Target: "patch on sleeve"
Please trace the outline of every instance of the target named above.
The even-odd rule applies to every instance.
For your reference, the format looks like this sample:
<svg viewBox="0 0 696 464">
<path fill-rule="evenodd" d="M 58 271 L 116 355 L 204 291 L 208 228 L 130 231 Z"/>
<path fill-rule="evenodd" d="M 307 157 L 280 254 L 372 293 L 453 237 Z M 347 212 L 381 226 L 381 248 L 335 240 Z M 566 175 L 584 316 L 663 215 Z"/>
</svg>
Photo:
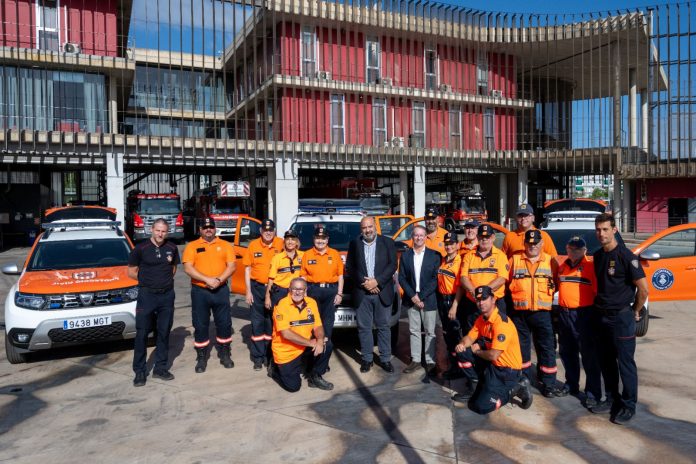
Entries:
<svg viewBox="0 0 696 464">
<path fill-rule="evenodd" d="M 283 318 L 282 314 L 279 313 L 275 315 L 276 319 L 276 320 L 281 321 L 283 320 Z"/>
<path fill-rule="evenodd" d="M 632 260 L 631 263 L 632 264 L 634 268 L 638 269 L 639 267 L 639 261 L 637 260 Z"/>
<path fill-rule="evenodd" d="M 506 338 L 504 334 L 500 334 L 497 336 L 497 340 L 500 342 L 504 342 Z"/>
</svg>

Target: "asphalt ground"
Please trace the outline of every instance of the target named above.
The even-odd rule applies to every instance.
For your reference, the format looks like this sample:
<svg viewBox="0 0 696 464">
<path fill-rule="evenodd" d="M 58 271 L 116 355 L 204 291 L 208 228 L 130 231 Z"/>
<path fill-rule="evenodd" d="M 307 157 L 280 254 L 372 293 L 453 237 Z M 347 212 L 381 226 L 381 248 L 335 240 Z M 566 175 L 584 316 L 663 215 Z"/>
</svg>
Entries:
<svg viewBox="0 0 696 464">
<path fill-rule="evenodd" d="M 607 415 L 594 415 L 586 411 L 575 396 L 547 400 L 535 390 L 533 407 L 526 411 L 510 404 L 487 416 L 479 416 L 449 398 L 462 385 L 460 381 L 449 382 L 440 378 L 428 378 L 422 370 L 405 376 L 401 370 L 409 360 L 407 319 L 400 320 L 400 338 L 394 361 L 397 373 L 389 375 L 377 367 L 367 374 L 360 374 L 357 334 L 336 332 L 336 346 L 326 378 L 336 386 L 330 393 L 308 388 L 305 381 L 299 393 L 288 394 L 262 372 L 253 371 L 247 345 L 250 333 L 248 307 L 241 297 L 232 296 L 234 336 L 232 352 L 236 368 L 224 369 L 213 356 L 205 373 L 195 375 L 188 279 L 182 271 L 177 273 L 175 321 L 170 341 L 171 370 L 177 379 L 167 382 L 149 377 L 146 387 L 133 388 L 132 343 L 124 342 L 68 348 L 35 354 L 26 365 L 10 365 L 0 349 L 0 462 L 27 463 L 47 462 L 154 463 L 266 463 L 475 462 L 492 463 L 659 462 L 673 463 L 696 462 L 696 373 L 694 369 L 696 321 L 694 302 L 652 303 L 649 333 L 638 341 L 636 357 L 639 370 L 639 402 L 636 417 L 626 426 L 613 425 Z M 0 264 L 23 260 L 27 248 L 0 252 Z M 0 275 L 0 296 L 3 300 L 17 276 Z M 439 369 L 447 368 L 443 350 L 439 348 Z"/>
</svg>

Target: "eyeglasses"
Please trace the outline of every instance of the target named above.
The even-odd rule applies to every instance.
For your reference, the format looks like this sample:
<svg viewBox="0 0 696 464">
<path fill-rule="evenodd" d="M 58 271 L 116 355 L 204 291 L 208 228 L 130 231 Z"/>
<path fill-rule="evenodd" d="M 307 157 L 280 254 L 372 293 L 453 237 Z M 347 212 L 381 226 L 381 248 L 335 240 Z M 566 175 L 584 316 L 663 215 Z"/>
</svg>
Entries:
<svg viewBox="0 0 696 464">
<path fill-rule="evenodd" d="M 291 288 L 290 291 L 295 292 L 304 292 L 305 290 L 305 288 Z"/>
</svg>

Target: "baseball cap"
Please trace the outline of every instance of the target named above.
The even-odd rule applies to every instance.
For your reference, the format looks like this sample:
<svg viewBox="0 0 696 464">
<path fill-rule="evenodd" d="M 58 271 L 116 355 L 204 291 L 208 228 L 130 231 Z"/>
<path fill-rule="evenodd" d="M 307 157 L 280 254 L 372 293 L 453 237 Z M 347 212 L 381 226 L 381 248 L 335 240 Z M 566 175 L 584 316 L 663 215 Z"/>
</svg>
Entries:
<svg viewBox="0 0 696 464">
<path fill-rule="evenodd" d="M 465 220 L 464 227 L 478 227 L 480 224 L 480 222 L 475 218 L 469 218 Z"/>
<path fill-rule="evenodd" d="M 286 231 L 284 235 L 284 238 L 298 238 L 298 236 L 296 232 L 292 229 L 290 229 Z"/>
<path fill-rule="evenodd" d="M 210 217 L 205 217 L 200 227 L 203 228 L 215 228 L 215 221 Z"/>
<path fill-rule="evenodd" d="M 264 231 L 271 231 L 276 229 L 275 224 L 273 220 L 269 219 L 265 219 L 262 223 L 261 229 Z"/>
<path fill-rule="evenodd" d="M 426 211 L 425 215 L 425 219 L 436 219 L 438 215 L 436 210 L 433 208 L 428 208 Z"/>
<path fill-rule="evenodd" d="M 476 288 L 474 293 L 476 301 L 477 300 L 482 300 L 490 297 L 493 296 L 493 292 L 491 288 L 492 287 L 487 286 L 483 285 L 485 286 L 480 286 Z"/>
<path fill-rule="evenodd" d="M 567 244 L 568 246 L 576 248 L 584 248 L 586 247 L 586 243 L 584 239 L 582 237 L 578 236 L 574 236 L 569 239 L 569 240 Z"/>
<path fill-rule="evenodd" d="M 495 229 L 489 224 L 484 224 L 486 223 L 479 225 L 477 235 L 482 237 L 486 237 L 491 236 L 495 234 Z"/>
<path fill-rule="evenodd" d="M 314 237 L 324 237 L 328 238 L 329 236 L 328 232 L 324 226 L 318 226 L 320 227 L 316 227 L 314 233 Z"/>
<path fill-rule="evenodd" d="M 542 241 L 542 238 L 541 231 L 534 229 L 530 230 L 525 231 L 525 237 L 524 242 L 527 243 L 532 244 L 536 244 Z"/>
<path fill-rule="evenodd" d="M 444 240 L 442 241 L 446 244 L 454 244 L 458 243 L 458 238 L 456 234 L 451 232 L 449 232 L 444 235 Z"/>
<path fill-rule="evenodd" d="M 534 214 L 534 210 L 531 205 L 527 203 L 523 203 L 521 204 L 520 204 L 517 210 L 516 215 L 532 215 Z"/>
</svg>

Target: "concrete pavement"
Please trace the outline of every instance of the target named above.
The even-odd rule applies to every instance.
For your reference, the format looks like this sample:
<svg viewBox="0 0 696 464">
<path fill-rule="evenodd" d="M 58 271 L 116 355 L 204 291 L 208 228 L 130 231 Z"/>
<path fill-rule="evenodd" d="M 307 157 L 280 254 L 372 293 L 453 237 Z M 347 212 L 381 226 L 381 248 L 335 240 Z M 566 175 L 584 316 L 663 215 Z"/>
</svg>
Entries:
<svg viewBox="0 0 696 464">
<path fill-rule="evenodd" d="M 694 302 L 651 304 L 652 319 L 648 335 L 638 341 L 639 403 L 636 418 L 625 428 L 610 423 L 607 416 L 595 416 L 587 412 L 574 397 L 547 400 L 535 391 L 534 404 L 528 412 L 509 405 L 484 418 L 449 400 L 453 389 L 461 386 L 440 379 L 428 380 L 421 371 L 407 376 L 400 373 L 408 356 L 407 320 L 401 320 L 401 337 L 394 364 L 398 372 L 389 376 L 376 366 L 368 375 L 359 372 L 356 334 L 338 333 L 330 371 L 325 377 L 336 385 L 331 393 L 307 388 L 306 381 L 298 394 L 287 394 L 262 372 L 253 372 L 246 344 L 250 330 L 247 305 L 242 298 L 233 297 L 235 369 L 225 370 L 213 355 L 205 374 L 195 374 L 188 280 L 181 271 L 177 276 L 177 306 L 170 353 L 175 381 L 166 382 L 149 377 L 145 388 L 132 388 L 132 351 L 129 342 L 81 347 L 36 354 L 27 365 L 10 365 L 0 352 L 0 461 L 25 462 L 71 462 L 85 460 L 106 463 L 277 462 L 346 463 L 389 462 L 492 462 L 693 462 L 696 458 L 696 374 L 693 368 L 696 346 L 690 340 L 696 329 Z M 14 249 L 0 254 L 0 264 L 23 259 L 27 249 Z M 1 275 L 0 296 L 3 300 L 15 277 Z"/>
</svg>

